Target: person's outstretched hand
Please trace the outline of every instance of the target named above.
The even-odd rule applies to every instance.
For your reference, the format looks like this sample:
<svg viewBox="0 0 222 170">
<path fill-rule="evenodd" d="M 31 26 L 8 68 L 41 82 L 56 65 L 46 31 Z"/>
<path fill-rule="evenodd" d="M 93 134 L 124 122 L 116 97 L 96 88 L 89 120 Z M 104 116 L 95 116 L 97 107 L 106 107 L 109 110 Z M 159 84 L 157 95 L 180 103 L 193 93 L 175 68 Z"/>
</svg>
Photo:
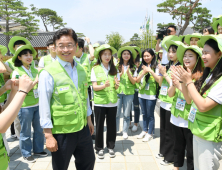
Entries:
<svg viewBox="0 0 222 170">
<path fill-rule="evenodd" d="M 27 75 L 22 75 L 19 79 L 19 90 L 20 90 L 24 91 L 28 93 L 35 85 L 36 83 L 31 80 Z"/>
</svg>

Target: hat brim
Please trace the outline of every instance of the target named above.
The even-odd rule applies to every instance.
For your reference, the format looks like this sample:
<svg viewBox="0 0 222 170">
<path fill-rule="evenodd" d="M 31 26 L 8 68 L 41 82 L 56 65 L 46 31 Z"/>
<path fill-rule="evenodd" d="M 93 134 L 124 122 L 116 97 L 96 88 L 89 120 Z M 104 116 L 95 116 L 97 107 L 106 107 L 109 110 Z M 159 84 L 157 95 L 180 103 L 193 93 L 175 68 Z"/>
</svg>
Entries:
<svg viewBox="0 0 222 170">
<path fill-rule="evenodd" d="M 99 43 L 95 43 L 94 45 L 93 43 L 93 48 L 96 48 L 100 46 L 100 44 Z"/>
<path fill-rule="evenodd" d="M 187 34 L 189 35 L 185 35 L 185 41 L 189 46 L 190 44 L 190 39 L 193 38 L 199 38 L 200 39 L 202 35 L 201 34 L 199 35 Z"/>
<path fill-rule="evenodd" d="M 166 47 L 167 53 L 171 45 L 179 46 L 180 44 L 184 44 L 180 41 L 176 41 L 171 40 L 169 41 L 166 42 Z"/>
<path fill-rule="evenodd" d="M 132 46 L 135 50 L 139 52 L 140 58 L 142 57 L 142 53 L 140 48 L 136 46 Z"/>
<path fill-rule="evenodd" d="M 218 44 L 218 48 L 219 48 L 221 52 L 222 50 L 222 34 L 218 34 L 220 35 L 206 35 L 201 37 L 201 42 L 203 46 L 204 46 L 207 40 L 211 39 L 215 40 Z"/>
<path fill-rule="evenodd" d="M 7 52 L 8 51 L 7 47 L 0 45 L 0 50 L 2 55 L 4 56 Z"/>
<path fill-rule="evenodd" d="M 213 22 L 212 27 L 214 31 L 214 32 L 218 32 L 217 24 L 218 25 L 219 24 L 219 20 L 215 20 L 217 21 Z"/>
<path fill-rule="evenodd" d="M 94 54 L 94 56 L 97 60 L 99 57 L 99 55 L 100 51 L 104 50 L 109 49 L 112 51 L 112 55 L 113 55 L 118 52 L 117 51 L 114 47 L 109 46 L 109 48 L 107 45 L 107 47 L 104 45 L 100 46 L 99 47 L 95 49 Z"/>
<path fill-rule="evenodd" d="M 130 46 L 127 46 L 120 48 L 117 53 L 118 58 L 121 58 L 121 55 L 123 51 L 131 51 L 133 58 L 134 59 L 136 59 L 137 55 L 136 51 L 135 51 L 134 47 Z"/>
<path fill-rule="evenodd" d="M 184 55 L 187 50 L 192 50 L 196 52 L 199 56 L 201 60 L 201 64 L 203 68 L 204 67 L 204 63 L 202 59 L 202 52 L 200 48 L 196 46 L 187 46 L 183 44 L 182 44 L 178 46 L 177 53 L 177 57 L 180 63 L 183 65 L 183 61 Z"/>
<path fill-rule="evenodd" d="M 164 48 L 167 52 L 168 50 L 166 44 L 166 42 L 171 40 L 176 41 L 181 41 L 181 38 L 177 36 L 173 35 L 168 36 L 164 37 L 164 38 L 161 43 L 162 48 Z"/>
<path fill-rule="evenodd" d="M 20 52 L 24 50 L 28 49 L 32 51 L 33 61 L 35 57 L 36 57 L 37 53 L 35 49 L 30 45 L 24 45 L 22 46 L 16 50 L 16 51 L 13 57 L 12 58 L 12 62 L 14 63 Z"/>
<path fill-rule="evenodd" d="M 26 38 L 18 36 L 15 36 L 11 38 L 9 42 L 8 47 L 11 53 L 14 54 L 15 54 L 14 45 L 15 42 L 21 40 L 25 42 L 27 44 L 25 45 L 30 44 L 31 46 L 30 40 L 29 42 Z"/>
</svg>

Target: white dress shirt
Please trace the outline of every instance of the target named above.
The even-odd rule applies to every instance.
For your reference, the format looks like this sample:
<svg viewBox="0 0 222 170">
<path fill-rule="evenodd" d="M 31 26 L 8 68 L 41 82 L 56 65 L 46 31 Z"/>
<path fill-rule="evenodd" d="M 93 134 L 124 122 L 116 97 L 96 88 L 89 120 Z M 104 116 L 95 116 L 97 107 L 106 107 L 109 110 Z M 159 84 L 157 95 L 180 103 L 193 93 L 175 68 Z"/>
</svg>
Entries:
<svg viewBox="0 0 222 170">
<path fill-rule="evenodd" d="M 38 88 L 39 98 L 39 108 L 40 120 L 40 124 L 42 128 L 53 128 L 51 118 L 50 103 L 53 91 L 54 91 L 54 81 L 52 77 L 47 71 L 43 70 L 40 75 L 39 78 L 39 84 Z M 74 84 L 78 91 L 78 75 L 76 67 L 78 63 L 73 60 L 74 64 L 74 66 L 72 69 L 71 63 L 61 60 L 59 57 L 57 59 L 58 61 L 66 71 L 72 80 Z M 87 116 L 90 116 L 92 113 L 89 102 L 89 96 L 87 99 Z"/>
</svg>

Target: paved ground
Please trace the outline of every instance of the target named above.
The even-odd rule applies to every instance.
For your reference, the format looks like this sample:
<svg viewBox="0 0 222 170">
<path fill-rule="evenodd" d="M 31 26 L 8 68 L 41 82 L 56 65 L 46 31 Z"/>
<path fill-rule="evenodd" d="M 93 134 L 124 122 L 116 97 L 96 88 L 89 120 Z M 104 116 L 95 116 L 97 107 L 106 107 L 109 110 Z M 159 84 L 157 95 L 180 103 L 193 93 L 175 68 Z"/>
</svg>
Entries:
<svg viewBox="0 0 222 170">
<path fill-rule="evenodd" d="M 105 159 L 100 159 L 96 158 L 95 170 L 127 170 L 169 170 L 173 169 L 173 166 L 162 166 L 159 164 L 160 160 L 156 159 L 155 156 L 159 150 L 159 137 L 160 133 L 159 126 L 159 115 L 155 112 L 155 138 L 150 141 L 145 143 L 135 137 L 141 132 L 141 128 L 135 133 L 129 130 L 129 136 L 128 140 L 123 140 L 121 136 L 117 136 L 116 147 L 115 146 L 116 158 L 109 158 L 106 147 L 105 149 L 106 153 L 105 155 Z M 44 170 L 48 169 L 48 170 L 52 169 L 51 162 L 51 155 L 46 148 L 45 151 L 49 153 L 49 157 L 35 157 L 36 161 L 35 163 L 28 163 L 24 161 L 21 155 L 19 148 L 19 141 L 10 139 L 10 134 L 8 129 L 7 133 L 8 141 L 10 149 L 10 159 L 11 161 L 9 165 L 11 170 L 23 170 L 27 169 L 36 170 Z M 70 170 L 75 170 L 74 157 L 72 157 L 69 167 Z M 184 167 L 180 168 L 180 170 L 186 170 L 186 161 Z M 142 116 L 140 116 L 140 124 L 142 127 Z M 106 133 L 106 127 L 103 132 Z M 158 112 L 158 108 L 156 111 Z M 122 123 L 122 118 L 121 121 Z"/>
</svg>

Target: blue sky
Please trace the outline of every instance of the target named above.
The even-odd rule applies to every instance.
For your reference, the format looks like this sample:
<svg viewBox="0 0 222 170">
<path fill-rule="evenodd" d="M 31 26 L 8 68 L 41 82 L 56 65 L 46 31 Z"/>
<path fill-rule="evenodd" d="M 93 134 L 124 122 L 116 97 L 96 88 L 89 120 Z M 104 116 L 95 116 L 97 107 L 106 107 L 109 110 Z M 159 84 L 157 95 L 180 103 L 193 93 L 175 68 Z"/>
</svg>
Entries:
<svg viewBox="0 0 222 170">
<path fill-rule="evenodd" d="M 77 32 L 83 33 L 90 38 L 92 43 L 94 43 L 97 41 L 105 41 L 106 35 L 112 32 L 118 32 L 124 37 L 125 43 L 132 37 L 134 33 L 140 33 L 139 29 L 143 22 L 147 12 L 148 12 L 148 16 L 152 17 L 153 12 L 153 29 L 155 33 L 157 23 L 167 23 L 172 22 L 176 23 L 176 20 L 172 20 L 172 18 L 169 14 L 157 12 L 157 4 L 165 1 L 163 0 L 109 0 L 47 0 L 22 0 L 25 6 L 29 7 L 30 4 L 34 4 L 35 7 L 40 8 L 49 8 L 56 11 L 58 15 L 63 17 L 65 23 L 67 23 L 67 27 L 71 27 Z M 203 7 L 207 7 L 211 12 L 214 17 L 222 14 L 222 0 L 202 0 L 201 2 Z M 41 29 L 45 30 L 41 20 L 39 24 Z M 52 27 L 48 29 L 52 31 Z"/>
</svg>

